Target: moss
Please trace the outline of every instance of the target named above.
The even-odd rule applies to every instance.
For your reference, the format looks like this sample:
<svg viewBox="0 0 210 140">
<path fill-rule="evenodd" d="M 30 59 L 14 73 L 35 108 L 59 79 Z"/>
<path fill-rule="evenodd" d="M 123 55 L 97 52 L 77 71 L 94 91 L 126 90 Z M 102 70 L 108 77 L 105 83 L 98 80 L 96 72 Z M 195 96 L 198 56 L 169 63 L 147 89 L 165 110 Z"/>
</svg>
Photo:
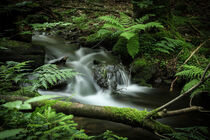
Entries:
<svg viewBox="0 0 210 140">
<path fill-rule="evenodd" d="M 165 134 L 168 133 L 176 132 L 169 126 L 164 124 L 163 124 L 157 121 L 155 121 L 154 130 L 158 131 L 156 132 L 161 132 Z"/>
<path fill-rule="evenodd" d="M 144 110 L 145 111 L 140 111 L 136 109 L 130 108 L 125 108 L 109 107 L 105 107 L 106 110 L 110 111 L 116 115 L 116 116 L 121 118 L 121 119 L 125 118 L 131 121 L 142 122 L 142 119 L 147 115 L 148 111 Z"/>
</svg>

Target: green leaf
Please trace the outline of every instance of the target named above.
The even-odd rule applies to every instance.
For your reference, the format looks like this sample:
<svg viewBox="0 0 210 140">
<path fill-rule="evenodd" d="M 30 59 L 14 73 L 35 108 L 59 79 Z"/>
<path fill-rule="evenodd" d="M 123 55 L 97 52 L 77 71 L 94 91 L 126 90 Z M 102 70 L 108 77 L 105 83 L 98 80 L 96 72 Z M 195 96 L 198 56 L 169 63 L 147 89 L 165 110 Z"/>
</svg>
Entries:
<svg viewBox="0 0 210 140">
<path fill-rule="evenodd" d="M 13 108 L 19 109 L 22 104 L 22 101 L 18 101 L 20 100 L 12 102 L 8 102 L 4 104 L 3 105 L 3 106 L 11 109 L 15 109 Z"/>
<path fill-rule="evenodd" d="M 22 104 L 24 103 L 23 102 L 18 100 L 19 101 L 10 102 L 3 104 L 3 106 L 11 109 L 17 108 L 15 109 L 22 110 L 31 109 L 31 105 L 27 103 Z"/>
<path fill-rule="evenodd" d="M 131 32 L 124 32 L 121 34 L 119 35 L 127 39 L 128 40 L 129 40 L 136 35 L 135 33 Z"/>
<path fill-rule="evenodd" d="M 181 93 L 183 93 L 187 91 L 199 82 L 199 80 L 198 79 L 194 79 L 192 80 L 186 84 L 185 85 L 182 90 Z"/>
<path fill-rule="evenodd" d="M 138 55 L 139 49 L 139 39 L 137 34 L 136 36 L 132 37 L 129 41 L 128 39 L 127 48 L 128 52 L 130 56 L 132 56 L 133 59 L 136 55 L 137 53 Z"/>
<path fill-rule="evenodd" d="M 46 100 L 53 98 L 59 97 L 61 96 L 55 95 L 43 95 L 41 96 L 35 97 L 25 101 L 25 103 L 30 103 L 39 101 Z"/>
<path fill-rule="evenodd" d="M 15 136 L 25 130 L 22 128 L 18 128 L 20 129 L 14 129 L 2 131 L 0 133 L 0 139 L 6 139 L 10 137 Z"/>
</svg>

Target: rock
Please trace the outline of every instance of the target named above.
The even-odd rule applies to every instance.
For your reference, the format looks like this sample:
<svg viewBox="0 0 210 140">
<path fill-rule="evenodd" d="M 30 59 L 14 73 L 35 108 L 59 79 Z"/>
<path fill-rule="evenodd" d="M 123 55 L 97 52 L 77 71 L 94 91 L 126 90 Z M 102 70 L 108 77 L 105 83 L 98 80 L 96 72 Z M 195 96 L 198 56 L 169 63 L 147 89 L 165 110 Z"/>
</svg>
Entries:
<svg viewBox="0 0 210 140">
<path fill-rule="evenodd" d="M 117 88 L 117 85 L 120 84 L 126 84 L 124 80 L 125 79 L 127 78 L 123 72 L 124 72 L 120 66 L 114 65 L 102 64 L 98 64 L 93 66 L 93 70 L 94 78 L 99 86 L 104 89 L 112 89 L 114 92 Z M 97 62 L 96 60 L 95 64 Z M 124 76 L 126 77 L 123 77 Z"/>
<path fill-rule="evenodd" d="M 68 56 L 63 56 L 65 57 L 61 57 L 61 58 L 50 61 L 50 64 L 63 65 L 65 64 L 68 58 Z"/>
<path fill-rule="evenodd" d="M 9 40 L 5 40 L 1 39 L 0 42 L 0 46 L 6 49 L 0 49 L 1 54 L 0 57 L 0 62 L 12 61 L 21 62 L 31 60 L 34 62 L 31 65 L 32 68 L 34 69 L 44 64 L 44 60 L 45 54 L 44 48 L 36 46 L 34 46 L 30 43 L 21 42 L 19 41 Z"/>
</svg>

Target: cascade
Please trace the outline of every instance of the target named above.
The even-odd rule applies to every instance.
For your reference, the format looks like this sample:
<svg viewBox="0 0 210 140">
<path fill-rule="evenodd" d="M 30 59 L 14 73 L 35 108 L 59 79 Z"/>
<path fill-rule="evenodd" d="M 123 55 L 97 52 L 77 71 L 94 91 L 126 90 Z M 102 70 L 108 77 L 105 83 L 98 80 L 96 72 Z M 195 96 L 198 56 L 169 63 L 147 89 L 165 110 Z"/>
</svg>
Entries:
<svg viewBox="0 0 210 140">
<path fill-rule="evenodd" d="M 53 94 L 70 97 L 74 100 L 78 102 L 88 104 L 108 106 L 127 107 L 132 107 L 144 109 L 134 104 L 122 102 L 117 100 L 113 97 L 112 92 L 118 92 L 124 95 L 134 96 L 138 93 L 147 93 L 151 88 L 139 86 L 140 85 L 132 84 L 130 77 L 123 66 L 119 64 L 118 60 L 113 56 L 102 49 L 94 50 L 93 49 L 80 47 L 79 49 L 71 47 L 71 44 L 66 44 L 65 41 L 60 40 L 51 38 L 43 35 L 37 35 L 33 37 L 33 43 L 36 45 L 41 45 L 45 48 L 46 52 L 45 63 L 51 63 L 65 56 L 69 57 L 68 58 L 65 65 L 60 68 L 70 68 L 80 73 L 81 74 L 74 76 L 76 77 L 67 81 L 67 85 L 64 89 L 48 90 L 38 90 L 42 94 Z"/>
</svg>

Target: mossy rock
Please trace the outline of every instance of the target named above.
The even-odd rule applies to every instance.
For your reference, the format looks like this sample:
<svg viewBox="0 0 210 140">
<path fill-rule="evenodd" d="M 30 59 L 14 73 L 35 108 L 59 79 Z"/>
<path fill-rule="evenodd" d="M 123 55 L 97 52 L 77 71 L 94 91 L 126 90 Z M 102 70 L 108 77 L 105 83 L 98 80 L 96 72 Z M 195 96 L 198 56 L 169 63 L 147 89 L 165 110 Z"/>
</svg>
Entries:
<svg viewBox="0 0 210 140">
<path fill-rule="evenodd" d="M 21 62 L 30 60 L 34 61 L 32 64 L 32 68 L 35 68 L 44 64 L 44 59 L 45 53 L 44 48 L 40 47 L 36 47 L 31 44 L 32 43 L 28 43 L 12 40 L 5 40 L 1 39 L 0 42 L 0 47 L 5 49 L 0 49 L 1 54 L 0 58 L 0 62 L 12 61 Z"/>
<path fill-rule="evenodd" d="M 139 85 L 148 86 L 152 86 L 147 83 L 153 78 L 153 76 L 156 74 L 157 70 L 156 65 L 152 62 L 148 60 L 147 60 L 144 58 L 137 58 L 132 64 L 132 73 L 134 78 L 134 82 L 141 84 Z"/>
</svg>

